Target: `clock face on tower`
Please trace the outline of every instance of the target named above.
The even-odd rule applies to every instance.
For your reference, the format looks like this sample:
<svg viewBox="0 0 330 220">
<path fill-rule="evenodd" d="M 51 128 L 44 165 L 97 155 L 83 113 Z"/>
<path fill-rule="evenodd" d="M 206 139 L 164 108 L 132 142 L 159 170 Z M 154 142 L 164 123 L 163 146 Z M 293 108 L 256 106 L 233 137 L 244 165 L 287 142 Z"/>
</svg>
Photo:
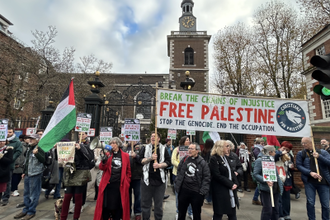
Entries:
<svg viewBox="0 0 330 220">
<path fill-rule="evenodd" d="M 195 25 L 195 21 L 194 17 L 190 16 L 186 16 L 188 17 L 183 17 L 181 22 L 183 27 L 187 28 L 191 28 Z"/>
</svg>

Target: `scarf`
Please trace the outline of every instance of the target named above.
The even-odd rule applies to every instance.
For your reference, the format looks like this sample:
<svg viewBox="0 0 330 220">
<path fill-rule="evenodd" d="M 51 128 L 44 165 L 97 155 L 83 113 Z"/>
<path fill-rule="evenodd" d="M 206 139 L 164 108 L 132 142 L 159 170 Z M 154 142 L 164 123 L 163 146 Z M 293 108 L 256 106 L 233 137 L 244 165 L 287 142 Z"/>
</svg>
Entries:
<svg viewBox="0 0 330 220">
<path fill-rule="evenodd" d="M 246 165 L 247 165 L 247 164 L 249 161 L 249 157 L 248 150 L 240 148 L 239 151 L 239 156 L 240 160 L 243 160 Z"/>
<path fill-rule="evenodd" d="M 15 132 L 12 136 L 7 138 L 8 141 L 12 141 L 15 137 L 16 138 Z"/>
<path fill-rule="evenodd" d="M 0 149 L 0 153 L 4 153 L 3 154 L 7 152 L 3 152 L 6 150 L 7 146 L 6 145 L 1 148 Z"/>
<path fill-rule="evenodd" d="M 227 167 L 229 175 L 229 179 L 232 180 L 231 170 L 227 160 L 225 156 L 221 156 L 222 160 L 225 162 L 225 166 Z M 235 208 L 235 200 L 234 196 L 233 191 L 232 189 L 229 189 L 229 191 L 231 206 L 233 208 Z"/>
</svg>

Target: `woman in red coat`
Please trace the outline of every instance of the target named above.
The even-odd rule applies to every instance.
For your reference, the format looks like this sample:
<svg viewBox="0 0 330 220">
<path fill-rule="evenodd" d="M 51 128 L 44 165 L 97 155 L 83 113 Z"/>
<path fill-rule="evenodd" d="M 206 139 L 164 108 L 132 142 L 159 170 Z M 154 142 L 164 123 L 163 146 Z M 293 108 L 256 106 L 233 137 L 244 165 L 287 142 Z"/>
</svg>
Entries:
<svg viewBox="0 0 330 220">
<path fill-rule="evenodd" d="M 121 218 L 124 220 L 130 220 L 129 193 L 129 189 L 131 178 L 131 170 L 130 166 L 129 155 L 121 150 L 122 144 L 121 140 L 117 137 L 115 137 L 110 140 L 110 144 L 112 148 L 110 157 L 103 159 L 99 166 L 100 170 L 103 170 L 102 178 L 99 186 L 99 190 L 96 207 L 95 209 L 94 220 L 108 220 L 111 215 L 113 220 L 120 220 Z"/>
</svg>

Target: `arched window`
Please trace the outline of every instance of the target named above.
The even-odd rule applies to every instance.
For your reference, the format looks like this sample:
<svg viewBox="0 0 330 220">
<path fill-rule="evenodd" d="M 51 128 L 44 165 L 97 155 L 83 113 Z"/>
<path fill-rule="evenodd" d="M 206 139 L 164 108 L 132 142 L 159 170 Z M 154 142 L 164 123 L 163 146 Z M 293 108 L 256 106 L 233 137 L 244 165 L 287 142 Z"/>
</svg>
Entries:
<svg viewBox="0 0 330 220">
<path fill-rule="evenodd" d="M 186 7 L 186 11 L 189 12 L 190 12 L 188 4 Z"/>
<path fill-rule="evenodd" d="M 184 52 L 185 56 L 185 60 L 184 64 L 187 65 L 194 65 L 194 50 L 191 48 L 186 48 Z"/>
<path fill-rule="evenodd" d="M 137 118 L 144 119 L 151 119 L 151 111 L 152 99 L 152 95 L 146 92 L 142 92 L 138 94 L 136 98 L 136 113 L 135 115 L 139 117 Z"/>
</svg>

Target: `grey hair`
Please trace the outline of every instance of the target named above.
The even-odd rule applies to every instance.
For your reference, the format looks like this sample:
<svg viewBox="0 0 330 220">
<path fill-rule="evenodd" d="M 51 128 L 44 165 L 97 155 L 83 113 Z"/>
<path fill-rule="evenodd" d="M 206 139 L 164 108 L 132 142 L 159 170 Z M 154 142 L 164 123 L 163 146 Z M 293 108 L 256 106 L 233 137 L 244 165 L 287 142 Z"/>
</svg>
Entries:
<svg viewBox="0 0 330 220">
<path fill-rule="evenodd" d="M 114 137 L 110 139 L 109 144 L 112 144 L 110 143 L 115 142 L 118 146 L 119 147 L 121 148 L 123 144 L 119 137 Z"/>
<path fill-rule="evenodd" d="M 266 145 L 262 150 L 262 151 L 265 156 L 269 156 L 269 152 L 275 152 L 276 150 L 274 146 L 272 145 Z"/>
<path fill-rule="evenodd" d="M 196 150 L 200 151 L 200 145 L 198 143 L 194 142 L 189 145 L 195 145 L 196 149 Z"/>
</svg>

